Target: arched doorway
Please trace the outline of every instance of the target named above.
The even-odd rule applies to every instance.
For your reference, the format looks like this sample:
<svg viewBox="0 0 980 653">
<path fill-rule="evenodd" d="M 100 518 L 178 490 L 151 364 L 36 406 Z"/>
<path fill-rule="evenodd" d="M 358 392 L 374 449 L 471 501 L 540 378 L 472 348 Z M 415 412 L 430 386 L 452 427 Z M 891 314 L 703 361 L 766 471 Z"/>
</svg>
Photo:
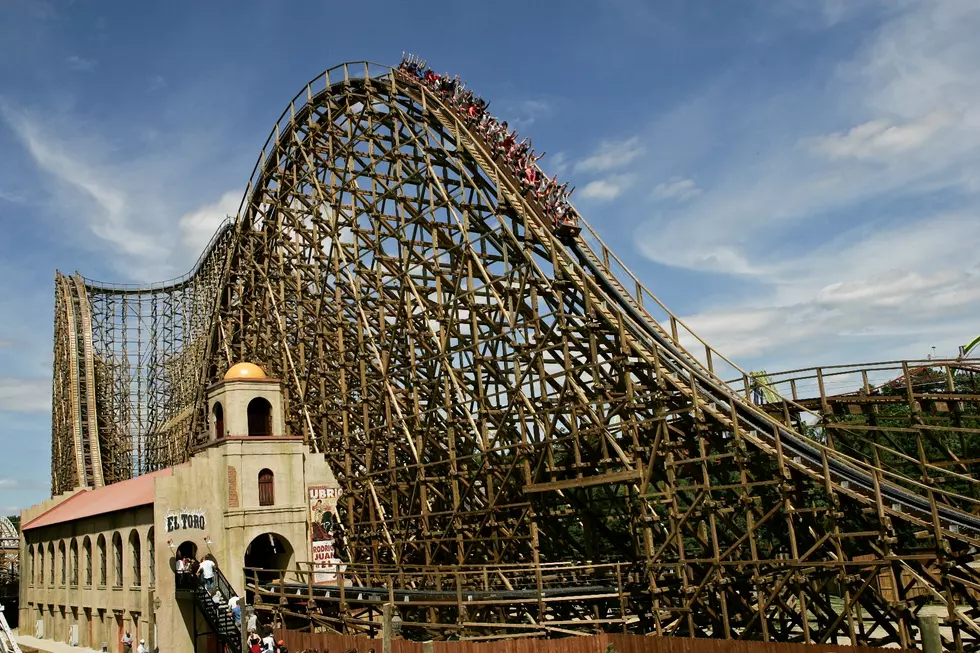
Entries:
<svg viewBox="0 0 980 653">
<path fill-rule="evenodd" d="M 181 569 L 176 575 L 176 590 L 194 591 L 197 586 L 197 580 L 195 575 L 196 569 L 196 563 L 190 563 L 186 565 L 181 565 Z M 191 541 L 185 541 L 177 547 L 171 562 L 172 569 L 177 572 L 177 560 L 197 561 L 197 545 Z"/>
<path fill-rule="evenodd" d="M 197 559 L 197 545 L 191 541 L 185 541 L 178 546 L 175 553 L 175 558 L 184 558 Z"/>
<path fill-rule="evenodd" d="M 256 397 L 250 401 L 247 407 L 248 435 L 253 436 L 267 437 L 272 435 L 272 407 L 269 401 L 261 397 Z"/>
<path fill-rule="evenodd" d="M 257 536 L 251 541 L 246 549 L 244 559 L 246 588 L 257 582 L 261 585 L 279 580 L 281 576 L 279 570 L 288 569 L 293 561 L 293 550 L 286 539 L 275 533 L 264 533 Z M 247 602 L 252 603 L 253 598 L 251 590 L 247 590 Z"/>
</svg>

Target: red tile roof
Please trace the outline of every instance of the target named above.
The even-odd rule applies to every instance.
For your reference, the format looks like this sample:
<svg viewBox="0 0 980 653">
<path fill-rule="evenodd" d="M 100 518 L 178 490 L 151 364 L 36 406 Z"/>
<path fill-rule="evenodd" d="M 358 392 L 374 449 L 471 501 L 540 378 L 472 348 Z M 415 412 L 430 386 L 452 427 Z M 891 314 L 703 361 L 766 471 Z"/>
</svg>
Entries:
<svg viewBox="0 0 980 653">
<path fill-rule="evenodd" d="M 150 504 L 154 503 L 154 478 L 173 475 L 173 468 L 167 468 L 96 489 L 83 491 L 72 496 L 22 526 L 23 531 L 43 527 Z"/>
</svg>

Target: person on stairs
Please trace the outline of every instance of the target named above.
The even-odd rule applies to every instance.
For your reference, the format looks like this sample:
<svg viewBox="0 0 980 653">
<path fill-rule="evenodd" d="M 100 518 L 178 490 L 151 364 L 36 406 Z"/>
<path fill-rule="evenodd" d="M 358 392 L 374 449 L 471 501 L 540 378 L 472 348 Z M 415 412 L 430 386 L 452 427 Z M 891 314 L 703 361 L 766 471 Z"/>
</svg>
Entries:
<svg viewBox="0 0 980 653">
<path fill-rule="evenodd" d="M 231 613 L 234 620 L 235 625 L 240 628 L 241 622 L 241 607 L 238 601 L 237 602 L 238 597 L 236 596 L 232 598 L 237 600 L 233 603 L 230 599 L 229 604 L 231 609 Z"/>
<path fill-rule="evenodd" d="M 212 555 L 208 554 L 200 564 L 197 574 L 202 577 L 205 587 L 209 594 L 214 591 L 215 583 L 215 576 L 216 564 Z"/>
</svg>

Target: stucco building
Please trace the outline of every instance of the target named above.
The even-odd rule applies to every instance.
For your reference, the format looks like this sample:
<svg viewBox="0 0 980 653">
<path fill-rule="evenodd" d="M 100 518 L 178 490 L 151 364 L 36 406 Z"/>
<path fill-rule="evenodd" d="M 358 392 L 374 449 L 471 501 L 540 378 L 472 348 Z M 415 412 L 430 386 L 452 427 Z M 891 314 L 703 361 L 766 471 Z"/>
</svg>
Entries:
<svg viewBox="0 0 980 653">
<path fill-rule="evenodd" d="M 105 644 L 112 653 L 121 652 L 120 638 L 127 629 L 137 643 L 143 637 L 151 649 L 175 653 L 214 649 L 213 637 L 192 593 L 176 591 L 174 570 L 177 553 L 201 559 L 211 553 L 233 589 L 244 596 L 244 567 L 279 569 L 313 563 L 313 549 L 322 549 L 311 528 L 311 497 L 339 496 L 337 482 L 322 455 L 311 454 L 302 437 L 285 435 L 280 383 L 252 364 L 233 365 L 223 380 L 208 389 L 211 437 L 208 445 L 193 453 L 189 462 L 94 490 L 76 490 L 53 498 L 22 512 L 20 620 L 21 633 L 99 649 Z"/>
</svg>

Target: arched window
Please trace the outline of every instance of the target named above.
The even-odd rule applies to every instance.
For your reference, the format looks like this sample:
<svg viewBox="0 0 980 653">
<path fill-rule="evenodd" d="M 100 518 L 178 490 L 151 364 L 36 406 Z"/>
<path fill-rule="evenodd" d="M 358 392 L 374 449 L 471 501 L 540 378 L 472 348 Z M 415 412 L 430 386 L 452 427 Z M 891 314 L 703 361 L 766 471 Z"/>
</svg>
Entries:
<svg viewBox="0 0 980 653">
<path fill-rule="evenodd" d="M 104 535 L 99 535 L 97 542 L 97 547 L 99 562 L 99 586 L 106 586 L 107 582 L 107 560 L 106 541 Z"/>
<path fill-rule="evenodd" d="M 112 542 L 114 561 L 114 574 L 113 578 L 115 587 L 123 587 L 123 551 L 120 533 L 114 533 Z"/>
<path fill-rule="evenodd" d="M 84 582 L 86 586 L 91 586 L 93 581 L 92 574 L 92 547 L 90 538 L 86 536 L 83 541 L 83 552 L 85 568 Z"/>
<path fill-rule="evenodd" d="M 53 543 L 48 543 L 48 556 L 49 562 L 48 569 L 49 567 L 48 584 L 53 586 L 55 581 L 55 561 L 54 548 Z"/>
<path fill-rule="evenodd" d="M 154 530 L 152 526 L 148 532 L 147 538 L 148 548 L 148 558 L 149 580 L 150 587 L 155 585 L 155 553 Z"/>
<path fill-rule="evenodd" d="M 220 402 L 216 402 L 213 407 L 213 415 L 215 434 L 216 439 L 220 439 L 224 437 L 224 428 L 223 409 Z"/>
<path fill-rule="evenodd" d="M 36 581 L 38 585 L 44 585 L 44 576 L 45 556 L 44 549 L 43 545 L 38 545 L 38 554 L 39 558 L 38 567 L 38 577 Z"/>
<path fill-rule="evenodd" d="M 272 471 L 268 469 L 263 469 L 258 473 L 259 506 L 270 506 L 274 505 L 274 475 Z"/>
<path fill-rule="evenodd" d="M 29 548 L 29 582 L 32 586 L 35 582 L 35 548 L 33 544 Z"/>
<path fill-rule="evenodd" d="M 66 582 L 66 550 L 65 543 L 63 540 L 59 542 L 59 554 L 60 576 L 60 584 L 65 586 Z"/>
<path fill-rule="evenodd" d="M 70 582 L 72 586 L 78 586 L 79 572 L 78 566 L 79 560 L 79 555 L 77 539 L 72 538 L 70 546 L 70 561 L 71 565 L 70 574 Z"/>
<path fill-rule="evenodd" d="M 250 401 L 247 407 L 248 436 L 272 436 L 272 407 L 268 400 L 261 397 L 256 397 Z"/>
<path fill-rule="evenodd" d="M 142 558 L 141 553 L 141 545 L 138 532 L 134 529 L 130 534 L 129 539 L 129 543 L 132 568 L 132 580 L 131 585 L 137 587 L 141 585 L 142 576 L 141 569 Z"/>
</svg>

